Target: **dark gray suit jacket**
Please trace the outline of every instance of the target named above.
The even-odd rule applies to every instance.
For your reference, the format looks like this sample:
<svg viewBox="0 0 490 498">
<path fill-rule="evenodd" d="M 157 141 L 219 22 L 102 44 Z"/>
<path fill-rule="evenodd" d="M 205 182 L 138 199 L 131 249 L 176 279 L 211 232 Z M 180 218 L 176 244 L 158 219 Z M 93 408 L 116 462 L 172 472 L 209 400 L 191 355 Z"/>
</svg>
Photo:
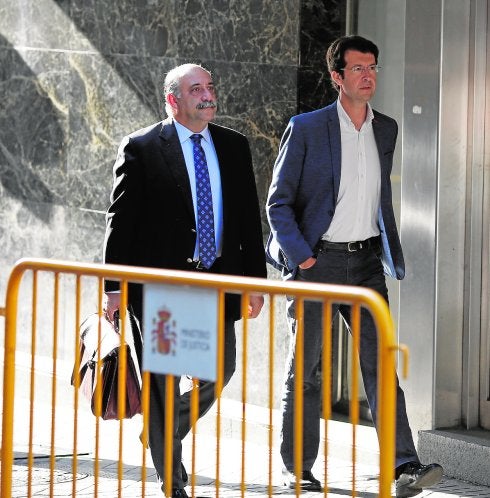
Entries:
<svg viewBox="0 0 490 498">
<path fill-rule="evenodd" d="M 120 146 L 114 168 L 114 183 L 106 219 L 107 224 L 104 248 L 104 261 L 108 263 L 183 270 L 192 270 L 187 260 L 193 258 L 196 241 L 196 225 L 190 183 L 180 142 L 171 118 L 126 136 Z M 218 158 L 221 178 L 223 203 L 223 242 L 219 273 L 266 278 L 267 277 L 259 206 L 249 144 L 245 136 L 233 130 L 209 123 L 209 129 Z M 230 299 L 235 305 L 226 306 L 236 320 L 240 316 L 239 299 Z M 132 289 L 130 296 L 133 307 L 139 308 L 141 297 L 137 287 Z M 118 288 L 117 282 L 106 282 L 106 291 Z"/>
<path fill-rule="evenodd" d="M 299 264 L 313 255 L 313 249 L 330 225 L 336 206 L 341 174 L 341 134 L 336 102 L 324 108 L 295 116 L 291 119 L 282 138 L 278 156 L 275 164 L 267 202 L 267 214 L 271 230 L 266 250 L 268 261 L 288 277 L 293 276 Z M 397 123 L 391 118 L 374 110 L 373 129 L 379 155 L 381 171 L 381 198 L 378 222 L 381 234 L 384 270 L 387 274 L 401 280 L 405 273 L 404 261 L 393 210 L 391 183 L 390 177 L 397 134 Z"/>
</svg>

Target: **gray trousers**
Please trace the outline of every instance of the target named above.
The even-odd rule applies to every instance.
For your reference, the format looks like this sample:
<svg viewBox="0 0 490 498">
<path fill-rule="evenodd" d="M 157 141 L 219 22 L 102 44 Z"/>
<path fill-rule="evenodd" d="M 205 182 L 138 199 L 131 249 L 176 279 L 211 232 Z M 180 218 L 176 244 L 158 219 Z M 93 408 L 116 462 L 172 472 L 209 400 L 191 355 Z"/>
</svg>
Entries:
<svg viewBox="0 0 490 498">
<path fill-rule="evenodd" d="M 149 444 L 154 465 L 160 483 L 164 484 L 165 404 L 166 376 L 159 374 L 151 374 L 150 392 Z M 181 394 L 179 385 L 180 377 L 175 377 L 174 387 L 173 442 L 172 488 L 184 488 L 181 465 L 182 455 L 182 439 L 187 435 L 191 428 L 190 404 L 190 391 Z M 224 386 L 229 382 L 235 370 L 236 362 L 236 343 L 234 321 L 229 319 L 225 321 L 224 370 Z M 199 381 L 199 397 L 198 418 L 202 417 L 209 410 L 216 399 L 217 395 L 214 382 L 206 381 Z"/>
<path fill-rule="evenodd" d="M 322 304 L 309 301 L 304 302 L 304 359 L 303 462 L 303 470 L 311 470 L 318 454 L 320 439 L 321 381 L 318 375 L 322 350 Z M 317 262 L 311 269 L 299 270 L 296 276 L 297 281 L 353 285 L 366 287 L 376 290 L 388 301 L 388 294 L 380 256 L 380 248 L 376 246 L 368 249 L 352 252 L 328 249 L 319 251 Z M 289 471 L 294 471 L 294 395 L 296 322 L 293 298 L 288 303 L 288 322 L 291 334 L 282 403 L 281 455 L 285 466 Z M 365 309 L 361 310 L 360 364 L 365 390 L 375 426 L 377 410 L 377 335 L 375 325 L 371 316 Z M 404 394 L 397 382 L 396 449 L 396 467 L 410 461 L 419 462 L 407 417 Z M 348 325 L 350 321 L 350 307 L 345 305 L 333 305 L 332 316 L 339 311 Z"/>
</svg>

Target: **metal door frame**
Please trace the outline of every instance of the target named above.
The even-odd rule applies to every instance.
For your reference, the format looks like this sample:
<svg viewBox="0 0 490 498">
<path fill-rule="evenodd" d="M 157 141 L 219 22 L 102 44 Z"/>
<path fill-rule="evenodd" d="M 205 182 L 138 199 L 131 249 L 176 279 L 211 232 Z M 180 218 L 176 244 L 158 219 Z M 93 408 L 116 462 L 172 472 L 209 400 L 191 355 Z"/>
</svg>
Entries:
<svg viewBox="0 0 490 498">
<path fill-rule="evenodd" d="M 483 43 L 486 50 L 486 56 L 482 60 L 486 62 L 484 75 L 485 103 L 483 110 L 484 127 L 481 132 L 484 141 L 482 154 L 483 164 L 482 168 L 483 180 L 482 233 L 482 261 L 481 326 L 480 369 L 480 410 L 479 424 L 484 428 L 490 430 L 490 306 L 490 266 L 489 262 L 490 254 L 490 135 L 488 131 L 490 127 L 490 37 L 487 30 L 490 25 L 490 7 L 487 2 L 487 15 L 482 16 L 487 25 L 481 28 L 486 35 L 486 39 Z"/>
<path fill-rule="evenodd" d="M 488 37 L 487 33 L 488 21 L 488 0 L 476 0 L 471 3 L 470 14 L 469 74 L 468 113 L 467 195 L 465 248 L 465 303 L 463 341 L 463 366 L 462 419 L 467 429 L 483 426 L 490 428 L 489 378 L 488 327 L 485 323 L 488 310 L 485 290 L 488 286 L 488 209 L 488 190 L 484 186 L 488 180 L 484 174 L 486 142 L 485 126 L 489 124 L 487 104 L 488 92 L 486 88 L 488 80 Z"/>
</svg>

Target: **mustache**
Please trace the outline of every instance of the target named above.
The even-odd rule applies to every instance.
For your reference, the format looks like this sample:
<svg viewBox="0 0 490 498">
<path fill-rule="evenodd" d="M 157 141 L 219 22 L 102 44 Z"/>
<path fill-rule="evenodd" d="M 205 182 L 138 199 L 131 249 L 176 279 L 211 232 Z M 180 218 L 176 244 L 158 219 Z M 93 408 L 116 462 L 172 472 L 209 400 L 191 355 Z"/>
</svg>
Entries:
<svg viewBox="0 0 490 498">
<path fill-rule="evenodd" d="M 200 103 L 195 107 L 198 109 L 215 108 L 217 107 L 217 103 L 213 101 L 206 101 Z"/>
</svg>

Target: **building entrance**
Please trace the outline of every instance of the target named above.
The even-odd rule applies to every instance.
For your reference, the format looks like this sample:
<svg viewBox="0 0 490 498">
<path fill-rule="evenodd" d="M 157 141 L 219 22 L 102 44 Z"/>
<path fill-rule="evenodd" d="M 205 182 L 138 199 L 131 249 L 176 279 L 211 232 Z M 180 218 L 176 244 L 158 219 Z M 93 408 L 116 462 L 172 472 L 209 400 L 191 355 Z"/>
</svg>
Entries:
<svg viewBox="0 0 490 498">
<path fill-rule="evenodd" d="M 490 37 L 486 29 L 486 57 L 482 62 L 485 66 L 485 88 L 484 127 L 481 131 L 484 135 L 483 168 L 483 190 L 482 257 L 482 279 L 481 308 L 482 312 L 481 329 L 480 386 L 480 425 L 486 429 L 490 430 L 490 134 L 487 130 L 490 130 Z M 490 10 L 487 5 L 487 18 L 486 27 L 490 26 Z"/>
<path fill-rule="evenodd" d="M 490 125 L 490 37 L 487 30 L 490 25 L 489 1 L 475 1 L 470 3 L 469 58 L 468 87 L 466 188 L 466 205 L 464 251 L 464 316 L 463 353 L 462 416 L 463 425 L 468 429 L 480 427 L 490 430 L 490 239 L 490 137 L 488 132 Z"/>
</svg>

